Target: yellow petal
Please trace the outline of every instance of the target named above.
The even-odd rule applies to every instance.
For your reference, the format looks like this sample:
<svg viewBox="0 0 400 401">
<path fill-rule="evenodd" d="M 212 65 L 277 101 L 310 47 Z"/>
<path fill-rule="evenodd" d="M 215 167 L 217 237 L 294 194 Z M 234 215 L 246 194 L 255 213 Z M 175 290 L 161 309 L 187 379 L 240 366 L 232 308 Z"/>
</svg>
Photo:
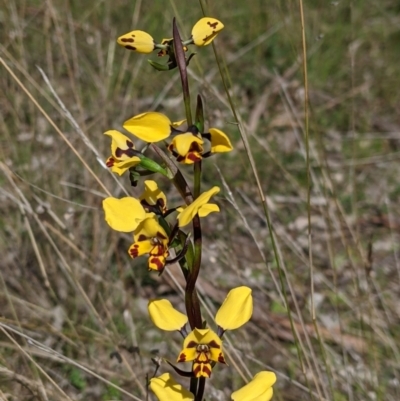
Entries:
<svg viewBox="0 0 400 401">
<path fill-rule="evenodd" d="M 202 153 L 203 149 L 201 145 L 205 142 L 201 139 L 191 133 L 183 133 L 185 134 L 180 134 L 174 137 L 171 144 L 176 152 L 181 156 L 185 157 L 190 150 L 196 150 L 200 153 Z"/>
<path fill-rule="evenodd" d="M 267 401 L 271 400 L 273 393 L 272 385 L 276 382 L 276 377 L 275 373 L 267 371 L 262 371 L 255 375 L 253 379 L 246 385 L 240 389 L 232 393 L 231 398 L 234 401 Z"/>
<path fill-rule="evenodd" d="M 198 213 L 200 217 L 205 217 L 209 214 L 213 212 L 219 212 L 220 210 L 218 205 L 214 204 L 205 204 L 199 209 Z"/>
<path fill-rule="evenodd" d="M 150 239 L 157 238 L 161 243 L 166 244 L 168 243 L 168 236 L 163 228 L 159 223 L 157 217 L 152 213 L 147 213 L 144 219 L 140 223 L 135 230 L 134 237 L 135 241 L 141 241 L 145 238 Z"/>
<path fill-rule="evenodd" d="M 135 156 L 128 159 L 121 161 L 114 161 L 112 166 L 111 167 L 111 171 L 120 175 L 120 176 L 130 168 L 140 164 L 141 160 L 139 157 Z"/>
<path fill-rule="evenodd" d="M 211 138 L 211 152 L 214 153 L 230 152 L 233 148 L 231 143 L 229 139 L 226 134 L 218 129 L 214 128 L 210 128 L 209 131 Z"/>
<path fill-rule="evenodd" d="M 199 20 L 194 26 L 192 30 L 192 38 L 195 45 L 200 46 L 205 46 L 211 43 L 217 35 L 225 26 L 218 20 L 214 18 L 204 17 Z"/>
<path fill-rule="evenodd" d="M 172 122 L 171 124 L 174 128 L 178 127 L 184 123 L 185 121 L 186 123 L 186 119 L 182 120 L 176 122 Z"/>
<path fill-rule="evenodd" d="M 146 213 L 143 207 L 137 199 L 129 197 L 118 199 L 110 197 L 103 200 L 103 208 L 105 212 L 105 218 L 110 227 L 117 231 L 124 232 L 133 232 L 137 227 L 146 217 Z"/>
<path fill-rule="evenodd" d="M 156 112 L 146 112 L 133 117 L 124 122 L 123 126 L 126 130 L 142 140 L 151 143 L 160 141 L 170 136 L 171 132 L 171 128 L 172 122 L 164 114 Z"/>
<path fill-rule="evenodd" d="M 160 300 L 153 300 L 149 302 L 148 307 L 149 314 L 151 319 L 156 326 L 161 329 L 167 331 L 172 331 L 179 330 L 187 323 L 188 319 L 186 315 L 176 310 L 168 300 L 164 299 Z"/>
<path fill-rule="evenodd" d="M 152 52 L 155 48 L 155 44 L 154 40 L 151 35 L 143 31 L 139 30 L 135 30 L 121 36 L 117 39 L 117 43 L 122 46 L 129 50 L 132 50 L 141 53 L 147 54 Z"/>
<path fill-rule="evenodd" d="M 137 241 L 132 244 L 128 250 L 129 255 L 133 258 L 134 258 L 150 253 L 154 246 L 150 239 L 149 239 L 141 241 Z"/>
<path fill-rule="evenodd" d="M 120 132 L 116 130 L 110 130 L 106 132 L 105 131 L 104 135 L 110 136 L 112 140 L 111 145 L 111 150 L 112 156 L 118 160 L 127 159 L 133 155 L 128 155 L 122 152 L 131 149 L 135 149 L 134 145 L 131 139 L 124 135 Z"/>
<path fill-rule="evenodd" d="M 165 194 L 158 188 L 158 184 L 155 181 L 151 180 L 145 180 L 144 182 L 145 186 L 145 190 L 143 194 L 141 195 L 139 199 L 141 200 L 145 200 L 147 204 L 152 205 L 159 205 L 164 213 L 166 211 L 166 207 L 167 201 Z"/>
<path fill-rule="evenodd" d="M 159 401 L 194 401 L 194 395 L 175 381 L 170 373 L 164 373 L 163 375 L 150 379 L 150 388 L 155 394 Z"/>
<path fill-rule="evenodd" d="M 192 348 L 185 348 L 181 351 L 179 355 L 178 354 L 177 362 L 185 362 L 192 361 L 196 358 L 197 354 L 196 348 L 194 347 L 190 347 Z"/>
<path fill-rule="evenodd" d="M 199 329 L 195 328 L 185 339 L 183 345 L 184 348 L 195 348 L 197 344 L 203 344 L 207 345 L 211 343 L 215 348 L 222 349 L 222 341 L 215 332 L 210 329 Z"/>
<path fill-rule="evenodd" d="M 194 216 L 198 213 L 200 214 L 199 209 L 205 206 L 212 196 L 220 191 L 219 187 L 216 186 L 200 195 L 194 202 L 183 209 L 178 215 L 179 227 L 185 226 L 191 222 Z M 209 211 L 209 213 L 212 211 L 218 211 L 216 209 Z M 207 216 L 207 206 L 205 210 Z"/>
<path fill-rule="evenodd" d="M 250 320 L 253 310 L 252 290 L 248 287 L 242 286 L 231 290 L 228 294 L 215 317 L 215 321 L 223 330 L 232 330 L 240 327 Z"/>
<path fill-rule="evenodd" d="M 169 253 L 167 252 L 166 254 L 154 256 L 155 255 L 150 255 L 148 261 L 148 266 L 149 270 L 154 270 L 160 272 L 162 272 L 165 266 L 166 260 L 166 255 L 167 257 Z"/>
</svg>

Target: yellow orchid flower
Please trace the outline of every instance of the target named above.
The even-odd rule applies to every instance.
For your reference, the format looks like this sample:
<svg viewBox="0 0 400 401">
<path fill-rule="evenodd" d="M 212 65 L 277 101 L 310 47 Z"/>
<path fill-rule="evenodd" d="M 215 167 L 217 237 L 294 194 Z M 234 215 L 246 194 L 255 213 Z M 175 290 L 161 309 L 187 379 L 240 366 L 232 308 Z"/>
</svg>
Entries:
<svg viewBox="0 0 400 401">
<path fill-rule="evenodd" d="M 150 379 L 150 388 L 155 394 L 159 401 L 194 401 L 194 395 L 175 381 L 170 373 L 165 373 L 160 376 Z"/>
<path fill-rule="evenodd" d="M 171 143 L 169 144 L 168 149 L 176 156 L 176 160 L 183 163 L 188 164 L 192 164 L 202 159 L 203 145 L 204 141 L 190 132 L 186 133 L 180 134 L 173 138 Z"/>
<path fill-rule="evenodd" d="M 193 366 L 192 370 L 195 377 L 210 377 L 212 370 L 212 362 L 218 362 L 226 364 L 222 349 L 222 341 L 215 332 L 209 329 L 195 329 L 185 338 L 183 345 L 183 349 L 180 353 L 177 359 L 177 362 L 188 362 L 193 361 Z"/>
<path fill-rule="evenodd" d="M 124 122 L 123 126 L 126 130 L 145 142 L 151 143 L 158 142 L 167 138 L 172 134 L 172 128 L 179 126 L 187 120 L 183 120 L 176 122 L 171 122 L 169 118 L 162 113 L 154 112 L 146 112 L 133 117 Z"/>
<path fill-rule="evenodd" d="M 177 211 L 179 212 L 178 217 L 178 221 L 179 227 L 183 227 L 190 223 L 193 219 L 197 213 L 200 217 L 205 217 L 209 214 L 213 212 L 219 212 L 219 207 L 215 204 L 208 203 L 211 197 L 220 191 L 220 187 L 215 186 L 209 190 L 201 194 L 194 202 L 187 206 L 178 208 Z"/>
<path fill-rule="evenodd" d="M 133 167 L 140 163 L 141 159 L 135 154 L 139 153 L 135 148 L 133 142 L 127 137 L 120 132 L 116 130 L 110 130 L 104 133 L 104 134 L 111 137 L 111 156 L 107 159 L 106 163 L 107 167 L 111 168 L 111 171 L 121 175 L 131 167 Z"/>
<path fill-rule="evenodd" d="M 151 211 L 152 207 L 156 207 L 161 213 L 165 213 L 167 210 L 167 200 L 165 194 L 158 188 L 158 184 L 152 180 L 145 180 L 144 183 L 145 187 L 145 191 L 143 193 L 139 198 L 139 199 L 146 210 Z"/>
<path fill-rule="evenodd" d="M 149 253 L 148 264 L 149 270 L 155 270 L 160 272 L 165 268 L 166 259 L 169 255 L 168 244 L 169 246 L 169 238 L 162 226 L 158 222 L 158 220 L 153 213 L 148 213 L 146 218 L 140 222 L 134 232 L 134 242 L 130 247 L 128 251 L 129 255 L 133 258 L 135 258 Z"/>
<path fill-rule="evenodd" d="M 147 216 L 145 211 L 139 200 L 131 197 L 126 197 L 119 199 L 110 197 L 103 200 L 103 206 L 106 221 L 112 229 L 121 232 L 133 232 Z"/>
<path fill-rule="evenodd" d="M 155 48 L 155 44 L 154 40 L 151 35 L 143 31 L 139 30 L 135 30 L 121 36 L 117 39 L 117 43 L 122 46 L 129 50 L 132 50 L 141 53 L 147 54 L 152 52 Z"/>
<path fill-rule="evenodd" d="M 192 370 L 195 377 L 210 377 L 212 368 L 214 362 L 226 363 L 222 349 L 222 342 L 221 337 L 226 330 L 232 330 L 240 327 L 246 323 L 251 317 L 253 309 L 253 302 L 250 288 L 243 286 L 231 290 L 224 301 L 216 315 L 215 320 L 218 326 L 218 331 L 219 335 L 210 329 L 195 329 L 185 337 L 183 348 L 178 357 L 177 362 L 193 361 L 193 366 Z M 149 302 L 148 309 L 150 317 L 155 325 L 162 330 L 171 331 L 176 330 L 185 333 L 185 325 L 188 321 L 187 317 L 173 307 L 169 301 L 165 300 L 153 300 Z"/>
<path fill-rule="evenodd" d="M 165 268 L 166 259 L 169 255 L 168 244 L 169 246 L 169 237 L 163 228 L 158 222 L 158 220 L 154 213 L 147 213 L 138 199 L 127 197 L 120 199 L 110 197 L 103 200 L 103 208 L 105 212 L 105 218 L 110 227 L 119 232 L 134 232 L 134 242 L 128 250 L 129 255 L 134 258 L 147 254 L 149 255 L 148 264 L 149 269 L 161 272 Z"/>
<path fill-rule="evenodd" d="M 208 17 L 204 17 L 199 20 L 192 28 L 192 40 L 196 46 L 205 46 L 210 44 L 214 39 L 217 35 L 224 27 L 223 23 L 216 19 Z"/>
<path fill-rule="evenodd" d="M 268 371 L 263 371 L 258 373 L 257 373 L 249 383 L 240 389 L 232 393 L 231 398 L 234 401 L 270 401 L 273 395 L 273 390 L 272 386 L 276 381 L 276 377 L 275 373 Z"/>
</svg>

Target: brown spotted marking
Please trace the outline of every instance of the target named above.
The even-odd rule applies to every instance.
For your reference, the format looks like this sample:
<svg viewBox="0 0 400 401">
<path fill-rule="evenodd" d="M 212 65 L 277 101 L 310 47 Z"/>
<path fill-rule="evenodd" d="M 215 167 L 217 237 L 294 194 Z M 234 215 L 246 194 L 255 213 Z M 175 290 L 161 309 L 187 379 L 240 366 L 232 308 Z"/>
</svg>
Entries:
<svg viewBox="0 0 400 401">
<path fill-rule="evenodd" d="M 213 340 L 209 342 L 208 346 L 212 348 L 220 349 L 220 345 L 214 340 Z"/>
<path fill-rule="evenodd" d="M 213 23 L 212 24 L 209 20 L 207 23 L 211 28 L 215 30 L 218 25 L 218 21 L 216 21 Z"/>
<path fill-rule="evenodd" d="M 149 265 L 151 265 L 155 266 L 157 271 L 159 271 L 163 270 L 164 266 L 164 263 L 161 261 L 159 257 L 153 257 L 149 259 Z"/>
<path fill-rule="evenodd" d="M 106 166 L 110 168 L 113 167 L 115 163 L 115 159 L 113 157 L 109 157 L 106 162 Z"/>
</svg>

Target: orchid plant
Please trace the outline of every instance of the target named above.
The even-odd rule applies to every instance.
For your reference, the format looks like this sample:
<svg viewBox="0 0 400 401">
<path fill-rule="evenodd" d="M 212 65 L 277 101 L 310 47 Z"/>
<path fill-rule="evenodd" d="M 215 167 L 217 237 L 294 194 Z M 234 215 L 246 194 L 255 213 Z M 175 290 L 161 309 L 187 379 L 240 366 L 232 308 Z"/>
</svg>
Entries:
<svg viewBox="0 0 400 401">
<path fill-rule="evenodd" d="M 189 371 L 182 370 L 172 362 L 166 361 L 179 376 L 191 378 L 188 388 L 176 382 L 169 372 L 150 378 L 148 385 L 160 401 L 196 400 L 200 401 L 204 398 L 206 382 L 211 375 L 217 363 L 226 364 L 223 348 L 223 334 L 228 330 L 238 329 L 250 320 L 253 309 L 252 290 L 244 285 L 231 290 L 215 316 L 215 330 L 203 321 L 196 285 L 197 279 L 200 273 L 203 247 L 201 221 L 211 213 L 219 212 L 219 206 L 211 201 L 221 190 L 216 186 L 201 193 L 201 181 L 202 161 L 218 153 L 230 152 L 233 148 L 228 135 L 218 128 L 205 129 L 202 97 L 198 96 L 194 120 L 192 116 L 187 67 L 193 55 L 185 56 L 189 45 L 202 47 L 210 44 L 225 26 L 218 19 L 206 17 L 199 20 L 194 26 L 189 39 L 182 40 L 174 19 L 172 38 L 156 43 L 151 35 L 143 31 L 135 30 L 119 37 L 117 42 L 127 49 L 146 54 L 159 49 L 158 56 L 168 58 L 166 65 L 150 61 L 150 65 L 159 71 L 167 71 L 177 67 L 180 73 L 186 118 L 175 123 L 165 115 L 155 111 L 148 111 L 130 118 L 123 123 L 123 128 L 134 137 L 147 144 L 141 151 L 136 148 L 132 137 L 115 130 L 109 130 L 104 133 L 111 139 L 111 154 L 106 161 L 107 167 L 114 173 L 120 176 L 127 174 L 133 186 L 137 186 L 142 177 L 152 175 L 154 179 L 143 180 L 143 192 L 139 197 L 107 198 L 102 202 L 106 221 L 113 230 L 133 234 L 133 242 L 127 251 L 132 258 L 146 256 L 148 269 L 162 274 L 171 263 L 179 263 L 186 282 L 185 293 L 185 313 L 178 312 L 167 299 L 149 300 L 148 311 L 151 319 L 157 328 L 167 331 L 178 331 L 183 337 L 182 349 L 176 359 L 176 363 L 188 362 L 192 365 Z M 273 392 L 272 387 L 276 380 L 274 372 L 263 371 L 256 374 L 252 380 L 240 389 L 232 393 L 231 399 L 235 401 L 271 400 Z M 171 206 L 164 192 L 158 186 L 157 179 L 160 175 L 168 178 L 180 196 L 181 202 Z M 187 165 L 193 166 L 193 189 L 188 185 L 181 170 Z M 187 229 L 190 223 L 193 229 Z"/>
</svg>

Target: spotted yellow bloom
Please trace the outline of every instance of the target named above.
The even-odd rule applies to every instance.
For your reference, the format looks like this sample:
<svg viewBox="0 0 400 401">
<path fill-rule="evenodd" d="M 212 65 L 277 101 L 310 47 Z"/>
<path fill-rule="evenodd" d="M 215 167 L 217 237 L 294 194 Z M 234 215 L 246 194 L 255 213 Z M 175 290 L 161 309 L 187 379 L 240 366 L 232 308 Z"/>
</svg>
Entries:
<svg viewBox="0 0 400 401">
<path fill-rule="evenodd" d="M 199 20 L 192 28 L 192 37 L 193 43 L 197 46 L 205 46 L 210 44 L 221 30 L 225 27 L 222 22 L 214 18 L 204 17 Z"/>
<path fill-rule="evenodd" d="M 128 251 L 130 256 L 134 258 L 148 254 L 148 266 L 149 270 L 154 270 L 161 272 L 165 266 L 166 260 L 169 255 L 168 244 L 169 246 L 169 238 L 162 226 L 158 222 L 157 217 L 152 213 L 148 213 L 146 218 L 140 223 L 134 232 L 134 242 L 130 247 Z"/>
<path fill-rule="evenodd" d="M 196 328 L 185 337 L 182 350 L 177 358 L 177 362 L 193 362 L 192 372 L 195 377 L 210 377 L 214 363 L 218 362 L 226 364 L 222 348 L 222 342 L 221 337 L 226 330 L 232 330 L 240 327 L 246 323 L 250 319 L 253 309 L 253 302 L 250 288 L 243 286 L 231 290 L 216 315 L 215 321 L 218 326 L 218 334 L 209 328 L 201 329 Z M 154 324 L 160 329 L 170 331 L 177 330 L 182 333 L 186 333 L 185 326 L 188 320 L 187 317 L 173 307 L 169 301 L 165 300 L 153 300 L 149 302 L 148 308 L 150 316 Z"/>
<path fill-rule="evenodd" d="M 146 112 L 133 117 L 125 122 L 123 126 L 126 130 L 145 142 L 154 143 L 172 137 L 171 141 L 168 146 L 169 151 L 175 156 L 178 162 L 188 164 L 192 164 L 215 153 L 229 152 L 233 149 L 232 145 L 227 135 L 217 128 L 210 128 L 208 133 L 200 133 L 195 125 L 188 127 L 186 132 L 176 129 L 186 121 L 182 120 L 173 123 L 168 117 L 161 113 L 155 112 Z M 206 150 L 204 138 L 210 143 L 209 150 Z"/>
<path fill-rule="evenodd" d="M 139 152 L 135 150 L 135 146 L 131 140 L 120 132 L 116 130 L 110 130 L 104 133 L 104 134 L 111 137 L 111 156 L 107 159 L 106 163 L 107 167 L 111 168 L 111 171 L 121 175 L 130 168 L 135 166 L 140 163 L 141 159 L 137 155 Z"/>
<path fill-rule="evenodd" d="M 151 35 L 146 32 L 139 30 L 135 30 L 121 36 L 117 39 L 117 43 L 122 46 L 129 50 L 132 50 L 141 53 L 147 54 L 152 52 L 155 48 L 155 44 L 154 40 Z"/>
<path fill-rule="evenodd" d="M 276 381 L 276 377 L 275 373 L 268 371 L 263 371 L 258 373 L 257 373 L 249 383 L 240 389 L 232 393 L 231 398 L 234 401 L 270 401 L 273 395 L 273 390 L 272 386 Z"/>
<path fill-rule="evenodd" d="M 219 192 L 221 188 L 215 186 L 208 191 L 201 194 L 194 202 L 187 206 L 178 208 L 177 211 L 179 212 L 178 217 L 178 221 L 179 227 L 183 227 L 189 224 L 197 213 L 201 217 L 205 217 L 209 214 L 213 212 L 220 212 L 218 205 L 212 203 L 208 203 L 211 197 Z"/>
<path fill-rule="evenodd" d="M 222 349 L 222 341 L 215 332 L 209 329 L 195 329 L 184 339 L 183 348 L 178 357 L 177 362 L 188 362 L 193 361 L 193 366 L 192 370 L 195 377 L 204 377 L 209 378 L 212 371 L 212 362 L 217 362 L 226 364 Z"/>
<path fill-rule="evenodd" d="M 169 238 L 163 227 L 158 222 L 158 220 L 154 213 L 147 213 L 139 200 L 131 197 L 127 197 L 120 199 L 110 197 L 103 200 L 103 208 L 105 212 L 105 218 L 110 227 L 119 232 L 134 232 L 134 242 L 130 247 L 128 251 L 130 256 L 133 258 L 148 254 L 148 266 L 150 270 L 155 270 L 160 272 L 164 269 L 167 257 L 169 256 Z"/>
<path fill-rule="evenodd" d="M 167 149 L 175 156 L 177 161 L 187 164 L 192 164 L 202 159 L 204 141 L 202 139 L 190 132 L 174 136 L 172 140 Z"/>
</svg>

